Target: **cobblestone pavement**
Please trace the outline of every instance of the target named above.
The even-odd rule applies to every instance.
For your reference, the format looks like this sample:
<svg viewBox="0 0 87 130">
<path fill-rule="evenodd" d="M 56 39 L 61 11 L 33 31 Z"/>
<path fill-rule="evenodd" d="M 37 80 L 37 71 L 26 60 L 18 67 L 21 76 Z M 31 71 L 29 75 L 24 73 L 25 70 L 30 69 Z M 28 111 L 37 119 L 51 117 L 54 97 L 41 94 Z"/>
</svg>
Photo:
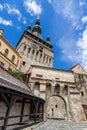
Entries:
<svg viewBox="0 0 87 130">
<path fill-rule="evenodd" d="M 58 120 L 48 119 L 47 122 L 46 122 L 41 126 L 40 127 L 35 129 L 36 130 L 87 130 L 87 122 L 80 122 L 78 123 L 65 121 L 63 120 Z"/>
</svg>

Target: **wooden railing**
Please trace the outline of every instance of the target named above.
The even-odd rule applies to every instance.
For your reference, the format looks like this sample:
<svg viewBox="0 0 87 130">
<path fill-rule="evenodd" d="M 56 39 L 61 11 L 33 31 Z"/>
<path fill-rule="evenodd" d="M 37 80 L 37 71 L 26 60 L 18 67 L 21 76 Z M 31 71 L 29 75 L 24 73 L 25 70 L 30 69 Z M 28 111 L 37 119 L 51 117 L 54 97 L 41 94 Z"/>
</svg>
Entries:
<svg viewBox="0 0 87 130">
<path fill-rule="evenodd" d="M 6 129 L 9 130 L 20 130 L 24 128 L 28 127 L 32 125 L 34 125 L 42 121 L 43 121 L 43 113 L 38 113 L 34 114 L 30 114 L 24 115 L 10 116 L 8 118 L 8 124 Z M 15 123 L 10 123 L 9 120 L 11 119 L 15 119 L 15 121 L 18 117 L 19 118 L 19 122 Z M 2 123 L 6 118 L 7 120 L 7 117 L 1 116 L 0 119 L 1 122 L 2 120 Z M 22 118 L 26 117 L 27 118 L 28 116 L 28 119 L 24 120 L 23 122 L 23 119 L 21 123 L 20 119 L 22 116 Z M 2 125 L 1 127 L 0 125 L 0 130 L 3 130 L 3 122 Z"/>
</svg>

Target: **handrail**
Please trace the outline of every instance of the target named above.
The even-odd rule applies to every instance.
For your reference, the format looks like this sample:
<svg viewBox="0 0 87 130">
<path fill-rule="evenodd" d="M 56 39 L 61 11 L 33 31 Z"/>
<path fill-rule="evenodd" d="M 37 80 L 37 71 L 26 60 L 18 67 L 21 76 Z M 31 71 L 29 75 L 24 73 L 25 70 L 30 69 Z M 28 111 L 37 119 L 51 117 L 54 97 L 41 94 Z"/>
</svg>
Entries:
<svg viewBox="0 0 87 130">
<path fill-rule="evenodd" d="M 24 117 L 25 117 L 29 116 L 27 117 L 32 116 L 41 115 L 45 113 L 37 113 L 35 114 L 31 114 L 21 115 L 13 116 L 9 116 L 8 118 L 13 118 Z M 2 116 L 1 115 L 0 120 L 6 119 L 7 117 Z"/>
</svg>

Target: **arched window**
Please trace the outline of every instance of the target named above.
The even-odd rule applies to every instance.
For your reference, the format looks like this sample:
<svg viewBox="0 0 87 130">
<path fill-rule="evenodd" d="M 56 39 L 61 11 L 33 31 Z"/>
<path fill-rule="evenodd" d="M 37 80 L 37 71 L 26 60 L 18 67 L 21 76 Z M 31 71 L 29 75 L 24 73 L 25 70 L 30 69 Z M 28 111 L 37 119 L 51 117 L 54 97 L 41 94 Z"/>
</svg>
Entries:
<svg viewBox="0 0 87 130">
<path fill-rule="evenodd" d="M 42 58 L 42 52 L 40 55 L 40 58 Z"/>
<path fill-rule="evenodd" d="M 49 64 L 51 64 L 51 57 L 49 60 Z"/>
<path fill-rule="evenodd" d="M 42 52 L 40 55 L 40 57 L 39 61 L 41 61 L 42 56 Z"/>
<path fill-rule="evenodd" d="M 64 95 L 68 95 L 68 86 L 66 84 L 65 87 L 63 89 L 63 93 Z"/>
<path fill-rule="evenodd" d="M 14 62 L 15 58 L 15 55 L 12 55 L 11 61 Z"/>
<path fill-rule="evenodd" d="M 36 57 L 38 57 L 38 50 L 36 53 Z"/>
<path fill-rule="evenodd" d="M 48 63 L 48 56 L 46 59 L 46 63 Z"/>
<path fill-rule="evenodd" d="M 7 49 L 5 49 L 4 54 L 5 56 L 9 56 L 8 55 L 9 50 Z"/>
<path fill-rule="evenodd" d="M 36 51 L 35 61 L 38 57 L 38 51 Z"/>
<path fill-rule="evenodd" d="M 28 53 L 30 53 L 31 49 L 32 48 L 28 48 Z"/>
<path fill-rule="evenodd" d="M 60 86 L 61 85 L 57 84 L 56 83 L 54 92 L 59 94 L 60 92 Z"/>
<path fill-rule="evenodd" d="M 43 63 L 45 62 L 45 58 L 46 56 L 44 54 Z"/>
<path fill-rule="evenodd" d="M 84 92 L 82 90 L 81 92 L 81 96 L 83 97 L 84 96 Z"/>
<path fill-rule="evenodd" d="M 34 55 L 35 51 L 36 50 L 32 50 L 32 55 Z"/>
</svg>

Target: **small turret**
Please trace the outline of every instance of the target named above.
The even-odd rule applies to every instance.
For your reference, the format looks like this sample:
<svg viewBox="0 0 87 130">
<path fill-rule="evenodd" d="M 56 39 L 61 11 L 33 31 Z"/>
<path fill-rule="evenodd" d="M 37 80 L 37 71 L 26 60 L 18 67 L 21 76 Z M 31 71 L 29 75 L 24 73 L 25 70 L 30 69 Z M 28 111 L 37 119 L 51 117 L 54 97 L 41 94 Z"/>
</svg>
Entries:
<svg viewBox="0 0 87 130">
<path fill-rule="evenodd" d="M 46 42 L 50 44 L 50 37 L 47 37 L 46 40 Z"/>
<path fill-rule="evenodd" d="M 31 32 L 31 26 L 28 26 L 27 29 L 28 32 Z"/>
</svg>

